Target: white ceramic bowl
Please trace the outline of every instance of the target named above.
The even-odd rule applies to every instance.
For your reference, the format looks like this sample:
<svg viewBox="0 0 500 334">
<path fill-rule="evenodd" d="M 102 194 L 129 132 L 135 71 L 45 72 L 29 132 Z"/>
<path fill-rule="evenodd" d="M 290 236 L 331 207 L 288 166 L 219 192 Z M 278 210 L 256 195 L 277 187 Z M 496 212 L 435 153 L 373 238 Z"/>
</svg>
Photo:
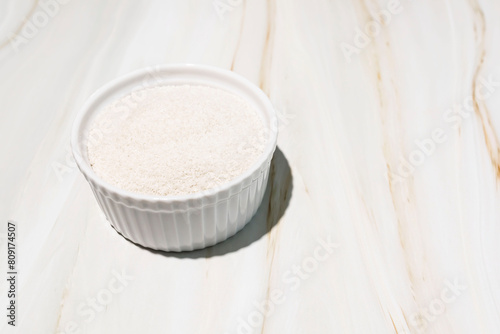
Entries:
<svg viewBox="0 0 500 334">
<path fill-rule="evenodd" d="M 125 237 L 134 242 L 149 248 L 167 251 L 181 251 L 198 249 L 213 245 L 224 240 L 233 235 L 245 226 L 256 212 L 261 202 L 266 188 L 270 164 L 277 142 L 277 118 L 269 99 L 260 89 L 244 78 L 230 71 L 207 66 L 184 64 L 180 65 L 165 65 L 139 70 L 114 80 L 96 91 L 87 101 L 75 120 L 71 139 L 73 154 L 78 166 L 90 185 L 99 205 L 114 228 Z M 270 134 L 264 152 L 254 164 L 242 175 L 228 183 L 207 191 L 181 196 L 164 196 L 144 195 L 122 190 L 100 178 L 89 165 L 87 146 L 90 128 L 95 117 L 107 104 L 135 91 L 133 101 L 141 98 L 139 91 L 148 87 L 177 84 L 196 84 L 220 88 L 238 95 L 251 103 L 260 114 Z"/>
</svg>

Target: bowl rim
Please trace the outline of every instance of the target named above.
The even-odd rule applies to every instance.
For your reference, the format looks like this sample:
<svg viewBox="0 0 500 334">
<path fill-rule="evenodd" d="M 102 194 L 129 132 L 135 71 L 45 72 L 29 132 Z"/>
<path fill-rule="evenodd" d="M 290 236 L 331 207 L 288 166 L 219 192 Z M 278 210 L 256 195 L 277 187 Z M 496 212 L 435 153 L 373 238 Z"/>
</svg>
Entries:
<svg viewBox="0 0 500 334">
<path fill-rule="evenodd" d="M 244 77 L 232 71 L 213 66 L 187 63 L 180 63 L 176 64 L 164 64 L 142 68 L 118 77 L 104 84 L 88 97 L 79 111 L 73 123 L 71 135 L 71 145 L 73 156 L 80 170 L 89 181 L 91 180 L 110 193 L 114 193 L 120 197 L 134 200 L 168 204 L 197 200 L 216 195 L 223 192 L 228 191 L 247 180 L 267 162 L 273 154 L 277 145 L 278 127 L 278 121 L 276 113 L 268 97 L 260 88 Z M 134 192 L 120 188 L 106 181 L 97 175 L 83 156 L 80 147 L 81 141 L 79 135 L 86 116 L 99 110 L 95 107 L 103 105 L 101 99 L 115 92 L 123 84 L 129 82 L 139 82 L 146 75 L 156 72 L 164 74 L 171 72 L 183 72 L 181 71 L 195 72 L 204 79 L 210 80 L 209 74 L 213 74 L 230 79 L 237 82 L 245 89 L 250 91 L 265 108 L 259 112 L 264 112 L 269 118 L 269 137 L 263 152 L 245 172 L 230 181 L 213 188 L 194 193 L 164 196 L 143 194 Z M 248 101 L 248 99 L 234 92 L 230 93 L 235 94 Z M 135 92 L 132 88 L 129 93 Z M 154 84 L 146 88 L 154 87 Z"/>
</svg>

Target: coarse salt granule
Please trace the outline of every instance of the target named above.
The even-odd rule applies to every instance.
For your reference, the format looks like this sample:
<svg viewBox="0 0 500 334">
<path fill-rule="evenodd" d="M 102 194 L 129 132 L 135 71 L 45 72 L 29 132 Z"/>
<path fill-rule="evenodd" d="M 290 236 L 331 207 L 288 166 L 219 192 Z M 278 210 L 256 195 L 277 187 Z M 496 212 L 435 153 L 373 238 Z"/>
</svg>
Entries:
<svg viewBox="0 0 500 334">
<path fill-rule="evenodd" d="M 88 152 L 90 163 L 94 171 L 104 180 L 122 189 L 137 193 L 163 196 L 188 194 L 207 190 L 228 182 L 245 172 L 263 152 L 266 144 L 267 132 L 263 122 L 254 108 L 242 98 L 221 89 L 206 86 L 175 85 L 143 89 L 121 98 L 103 109 L 92 125 L 88 143 Z"/>
</svg>

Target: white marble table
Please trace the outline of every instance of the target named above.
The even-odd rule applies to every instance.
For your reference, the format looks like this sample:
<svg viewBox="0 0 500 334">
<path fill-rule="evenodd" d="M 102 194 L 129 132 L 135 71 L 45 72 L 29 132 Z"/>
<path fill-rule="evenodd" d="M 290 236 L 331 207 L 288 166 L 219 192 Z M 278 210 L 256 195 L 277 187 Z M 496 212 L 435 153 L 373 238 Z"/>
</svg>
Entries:
<svg viewBox="0 0 500 334">
<path fill-rule="evenodd" d="M 394 1 L 220 0 L 137 1 L 85 0 L 1 0 L 0 5 L 0 148 L 1 278 L 1 333 L 462 333 L 500 333 L 500 110 L 500 2 L 495 0 Z M 254 221 L 232 239 L 206 250 L 178 254 L 151 252 L 123 239 L 104 219 L 85 181 L 70 158 L 69 139 L 72 122 L 83 101 L 99 86 L 122 74 L 150 65 L 179 62 L 201 63 L 232 69 L 256 83 L 268 94 L 280 115 L 279 149 L 267 195 Z M 17 221 L 19 266 L 16 328 L 7 325 L 6 230 L 8 219 Z"/>
</svg>

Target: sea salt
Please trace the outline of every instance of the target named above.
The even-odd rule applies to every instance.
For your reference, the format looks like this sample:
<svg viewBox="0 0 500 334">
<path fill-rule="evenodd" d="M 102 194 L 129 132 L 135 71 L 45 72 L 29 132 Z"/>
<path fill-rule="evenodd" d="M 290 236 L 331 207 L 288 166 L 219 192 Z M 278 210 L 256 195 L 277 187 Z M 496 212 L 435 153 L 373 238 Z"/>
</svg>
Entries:
<svg viewBox="0 0 500 334">
<path fill-rule="evenodd" d="M 103 109 L 92 124 L 88 146 L 88 153 L 91 166 L 98 176 L 119 188 L 137 193 L 162 196 L 188 194 L 210 189 L 228 182 L 245 172 L 257 159 L 263 153 L 266 142 L 266 131 L 263 121 L 252 105 L 242 98 L 225 90 L 204 86 L 177 85 L 143 89 L 121 98 Z"/>
</svg>

